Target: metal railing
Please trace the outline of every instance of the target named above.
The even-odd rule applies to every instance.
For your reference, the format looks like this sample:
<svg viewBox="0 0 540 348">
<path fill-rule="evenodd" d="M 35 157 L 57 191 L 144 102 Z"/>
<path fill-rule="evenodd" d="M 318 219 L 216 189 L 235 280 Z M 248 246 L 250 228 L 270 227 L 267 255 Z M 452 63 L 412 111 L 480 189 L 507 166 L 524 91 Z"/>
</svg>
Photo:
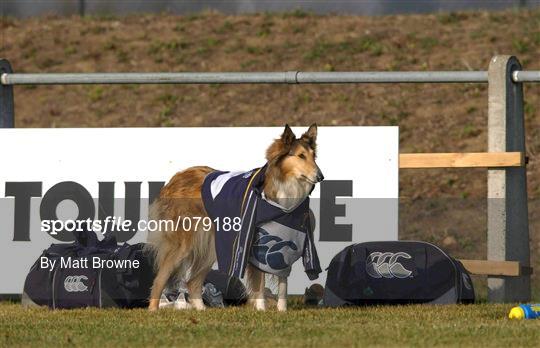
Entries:
<svg viewBox="0 0 540 348">
<path fill-rule="evenodd" d="M 488 82 L 488 71 L 420 71 L 398 72 L 312 72 L 288 71 L 286 72 L 259 72 L 247 73 L 237 72 L 209 73 L 205 72 L 199 73 L 66 73 L 32 74 L 4 73 L 0 76 L 0 80 L 3 85 L 28 85 L 75 84 L 342 84 L 375 83 L 483 83 Z M 512 76 L 513 82 L 540 82 L 540 71 L 514 71 Z"/>
</svg>

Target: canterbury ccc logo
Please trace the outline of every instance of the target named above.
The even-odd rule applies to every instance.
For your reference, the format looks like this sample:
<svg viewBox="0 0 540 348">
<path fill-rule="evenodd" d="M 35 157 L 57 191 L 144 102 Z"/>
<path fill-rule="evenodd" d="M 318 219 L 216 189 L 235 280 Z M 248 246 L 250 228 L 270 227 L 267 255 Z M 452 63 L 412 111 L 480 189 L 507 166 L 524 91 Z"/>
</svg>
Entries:
<svg viewBox="0 0 540 348">
<path fill-rule="evenodd" d="M 407 278 L 413 273 L 405 268 L 402 264 L 398 262 L 398 258 L 411 259 L 410 255 L 404 252 L 390 253 L 392 252 L 373 252 L 368 257 L 366 261 L 366 270 L 369 275 L 374 278 Z"/>
<path fill-rule="evenodd" d="M 69 276 L 65 278 L 64 283 L 64 287 L 66 291 L 71 292 L 82 292 L 87 290 L 88 288 L 83 282 L 83 280 L 88 280 L 87 276 L 83 275 L 78 275 L 80 276 Z"/>
</svg>

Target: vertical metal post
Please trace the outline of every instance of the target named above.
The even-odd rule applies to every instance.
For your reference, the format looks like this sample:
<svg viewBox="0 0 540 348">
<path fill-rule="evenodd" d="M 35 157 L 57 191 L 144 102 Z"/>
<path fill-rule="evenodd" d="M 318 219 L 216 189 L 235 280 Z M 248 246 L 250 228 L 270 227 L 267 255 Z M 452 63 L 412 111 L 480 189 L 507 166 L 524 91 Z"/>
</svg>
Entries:
<svg viewBox="0 0 540 348">
<path fill-rule="evenodd" d="M 78 1 L 79 7 L 79 13 L 80 17 L 84 17 L 85 15 L 86 9 L 86 5 L 85 0 L 80 0 Z"/>
<path fill-rule="evenodd" d="M 488 260 L 501 260 L 518 261 L 524 266 L 530 266 L 526 170 L 525 166 L 516 168 L 494 169 L 488 169 Z M 494 56 L 490 62 L 488 74 L 488 152 L 507 152 L 514 151 L 525 152 L 525 134 L 523 110 L 523 88 L 522 83 L 514 83 L 511 77 L 513 71 L 522 69 L 519 62 L 514 56 Z M 488 301 L 493 302 L 511 302 L 528 301 L 530 297 L 530 274 L 524 274 L 517 277 L 488 277 Z"/>
<path fill-rule="evenodd" d="M 0 83 L 0 128 L 14 128 L 14 103 L 13 86 L 9 85 L 4 85 Z M 8 60 L 0 58 L 0 76 L 5 73 L 12 73 L 13 71 L 11 65 Z"/>
</svg>

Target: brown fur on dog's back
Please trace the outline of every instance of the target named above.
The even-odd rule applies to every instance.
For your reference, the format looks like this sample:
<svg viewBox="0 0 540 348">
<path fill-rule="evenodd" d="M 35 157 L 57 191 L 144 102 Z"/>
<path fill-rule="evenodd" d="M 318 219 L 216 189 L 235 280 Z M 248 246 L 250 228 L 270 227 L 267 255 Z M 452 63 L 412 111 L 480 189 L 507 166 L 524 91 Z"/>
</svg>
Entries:
<svg viewBox="0 0 540 348">
<path fill-rule="evenodd" d="M 177 173 L 172 177 L 168 184 L 161 189 L 159 198 L 197 198 L 202 199 L 201 194 L 201 190 L 204 179 L 208 174 L 215 170 L 206 166 L 196 166 Z"/>
<path fill-rule="evenodd" d="M 202 285 L 198 276 L 211 267 L 215 260 L 215 254 L 212 250 L 208 250 L 208 245 L 213 245 L 213 230 L 203 230 L 202 222 L 195 231 L 195 219 L 207 217 L 201 195 L 202 185 L 207 174 L 215 170 L 208 167 L 201 166 L 189 168 L 176 174 L 162 189 L 159 196 L 151 205 L 149 216 L 150 220 L 161 221 L 169 220 L 176 224 L 178 217 L 191 219 L 191 229 L 184 230 L 181 220 L 177 230 L 171 229 L 169 225 L 165 230 L 149 232 L 148 237 L 147 250 L 153 253 L 155 267 L 158 272 L 151 296 L 150 309 L 157 309 L 161 293 L 170 276 L 178 269 L 189 270 L 188 288 L 196 288 Z M 193 280 L 195 284 L 190 284 Z"/>
</svg>

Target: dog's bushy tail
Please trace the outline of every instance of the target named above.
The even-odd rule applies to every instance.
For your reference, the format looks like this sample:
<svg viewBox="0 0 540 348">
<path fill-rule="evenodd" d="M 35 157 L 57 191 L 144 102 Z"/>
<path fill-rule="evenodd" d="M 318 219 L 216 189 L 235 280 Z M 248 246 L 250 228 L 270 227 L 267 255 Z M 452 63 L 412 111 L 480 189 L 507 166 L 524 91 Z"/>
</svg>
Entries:
<svg viewBox="0 0 540 348">
<path fill-rule="evenodd" d="M 165 235 L 166 231 L 156 230 L 152 231 L 148 231 L 147 241 L 142 251 L 153 261 L 153 266 L 155 271 L 159 270 L 159 266 L 165 257 L 168 252 L 169 247 L 167 244 Z M 150 206 L 149 211 L 148 221 L 158 221 L 162 217 L 163 207 L 161 199 L 157 198 Z"/>
</svg>

